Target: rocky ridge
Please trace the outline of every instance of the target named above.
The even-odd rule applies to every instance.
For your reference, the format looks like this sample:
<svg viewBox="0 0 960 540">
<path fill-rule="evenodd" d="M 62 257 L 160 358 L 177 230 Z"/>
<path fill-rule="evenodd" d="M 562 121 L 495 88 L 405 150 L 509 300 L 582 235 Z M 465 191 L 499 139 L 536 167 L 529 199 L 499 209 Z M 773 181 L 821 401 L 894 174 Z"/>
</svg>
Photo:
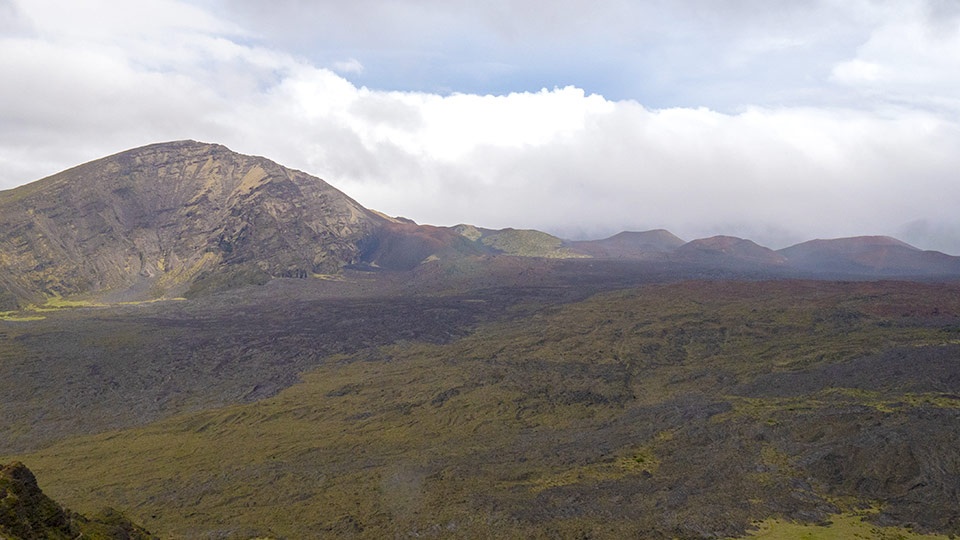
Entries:
<svg viewBox="0 0 960 540">
<path fill-rule="evenodd" d="M 0 538 L 11 540 L 46 538 L 51 540 L 80 538 L 101 539 L 149 540 L 155 538 L 147 531 L 131 522 L 114 510 L 107 508 L 91 519 L 65 509 L 42 492 L 33 473 L 20 462 L 0 466 Z"/>
<path fill-rule="evenodd" d="M 546 259 L 639 261 L 663 265 L 680 274 L 690 268 L 724 272 L 745 272 L 755 276 L 824 278 L 939 277 L 960 275 L 960 257 L 922 250 L 886 236 L 811 241 L 775 251 L 743 238 L 717 236 L 685 242 L 668 231 L 623 232 L 603 240 L 568 241 L 541 231 L 517 229 L 494 230 L 463 224 L 452 227 L 421 225 L 407 219 L 393 218 L 366 208 L 322 180 L 262 158 L 235 153 L 220 145 L 185 140 L 144 146 L 91 162 L 0 194 L 0 313 L 64 298 L 105 302 L 160 299 L 201 294 L 266 282 L 274 278 L 300 278 L 341 273 L 344 269 L 410 271 L 426 263 L 498 256 Z"/>
</svg>

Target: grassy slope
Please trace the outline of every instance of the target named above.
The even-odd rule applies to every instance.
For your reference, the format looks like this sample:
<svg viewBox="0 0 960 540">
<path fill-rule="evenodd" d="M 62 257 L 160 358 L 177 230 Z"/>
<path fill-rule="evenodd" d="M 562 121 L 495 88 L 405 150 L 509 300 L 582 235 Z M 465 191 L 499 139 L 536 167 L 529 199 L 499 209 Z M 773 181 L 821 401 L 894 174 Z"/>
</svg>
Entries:
<svg viewBox="0 0 960 540">
<path fill-rule="evenodd" d="M 117 506 L 151 530 L 175 537 L 321 536 L 335 534 L 376 538 L 386 535 L 549 537 L 698 537 L 746 534 L 753 521 L 770 518 L 813 523 L 878 502 L 884 508 L 873 520 L 886 524 L 912 522 L 916 529 L 960 533 L 957 511 L 928 494 L 924 499 L 938 514 L 932 517 L 912 507 L 898 488 L 918 477 L 948 494 L 951 486 L 928 469 L 957 464 L 957 434 L 932 432 L 960 418 L 953 363 L 960 334 L 960 287 L 922 284 L 772 282 L 768 283 L 692 282 L 599 295 L 584 302 L 549 309 L 519 323 L 486 325 L 466 338 L 447 344 L 406 343 L 332 357 L 295 386 L 259 402 L 173 417 L 143 428 L 71 439 L 19 458 L 37 473 L 52 496 L 83 512 L 103 505 Z M 868 377 L 874 368 L 834 376 L 824 368 L 867 359 L 883 367 L 887 352 L 917 350 L 942 372 L 884 384 Z M 904 454 L 928 457 L 906 480 L 872 462 L 905 463 Z M 757 377 L 802 375 L 790 388 L 810 388 L 800 395 L 772 392 L 779 381 Z M 864 457 L 854 452 L 865 436 L 907 443 L 874 445 L 880 453 Z M 803 538 L 778 525 L 785 538 Z"/>
<path fill-rule="evenodd" d="M 508 254 L 526 257 L 564 258 L 588 258 L 589 256 L 577 253 L 569 248 L 564 247 L 561 239 L 540 231 L 530 230 L 505 229 L 487 233 L 480 241 L 484 245 L 494 248 Z"/>
<path fill-rule="evenodd" d="M 750 537 L 766 540 L 906 540 L 913 539 L 936 540 L 946 540 L 948 536 L 932 534 L 925 535 L 916 533 L 908 529 L 900 527 L 879 527 L 871 524 L 863 519 L 871 514 L 858 512 L 835 516 L 831 516 L 829 524 L 817 525 L 785 522 L 777 520 L 771 520 L 758 524 L 758 529 L 751 533 Z"/>
</svg>

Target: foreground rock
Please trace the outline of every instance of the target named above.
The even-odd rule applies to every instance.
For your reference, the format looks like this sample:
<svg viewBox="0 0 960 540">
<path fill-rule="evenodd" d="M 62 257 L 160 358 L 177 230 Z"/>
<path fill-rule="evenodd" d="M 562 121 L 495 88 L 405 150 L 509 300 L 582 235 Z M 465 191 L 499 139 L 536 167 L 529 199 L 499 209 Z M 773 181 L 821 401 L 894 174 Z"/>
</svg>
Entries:
<svg viewBox="0 0 960 540">
<path fill-rule="evenodd" d="M 135 540 L 156 538 L 147 531 L 132 523 L 115 510 L 107 509 L 91 519 L 66 510 L 42 492 L 33 473 L 21 463 L 15 462 L 0 468 L 0 538 L 12 540 L 26 539 L 71 539 L 75 538 Z"/>
</svg>

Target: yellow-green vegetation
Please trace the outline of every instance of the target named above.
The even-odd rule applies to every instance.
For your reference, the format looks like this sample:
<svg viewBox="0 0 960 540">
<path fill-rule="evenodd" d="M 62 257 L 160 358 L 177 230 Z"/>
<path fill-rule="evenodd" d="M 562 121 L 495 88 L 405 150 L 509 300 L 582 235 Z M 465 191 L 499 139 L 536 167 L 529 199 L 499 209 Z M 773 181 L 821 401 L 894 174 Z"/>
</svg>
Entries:
<svg viewBox="0 0 960 540">
<path fill-rule="evenodd" d="M 26 322 L 44 320 L 47 316 L 39 314 L 82 308 L 103 308 L 111 306 L 130 306 L 152 304 L 151 303 L 186 300 L 181 297 L 159 298 L 147 300 L 112 302 L 107 302 L 86 298 L 66 298 L 58 296 L 51 296 L 40 304 L 30 304 L 19 310 L 0 312 L 0 320 L 16 322 Z"/>
<path fill-rule="evenodd" d="M 18 311 L 8 311 L 4 312 L 0 312 L 0 320 L 15 322 L 26 322 L 43 320 L 47 317 L 40 315 L 28 315 Z"/>
<path fill-rule="evenodd" d="M 328 357 L 294 385 L 266 400 L 177 415 L 142 427 L 67 439 L 17 457 L 35 470 L 53 496 L 81 512 L 112 505 L 164 537 L 185 538 L 214 535 L 229 538 L 350 536 L 372 538 L 400 536 L 542 538 L 591 537 L 688 538 L 744 535 L 753 521 L 767 538 L 806 538 L 815 533 L 913 539 L 905 529 L 879 528 L 843 511 L 870 504 L 896 505 L 886 518 L 912 520 L 928 529 L 949 531 L 957 516 L 948 469 L 957 460 L 958 434 L 952 429 L 958 410 L 951 377 L 960 329 L 955 317 L 930 316 L 934 311 L 960 313 L 952 287 L 882 283 L 730 283 L 708 282 L 651 286 L 610 293 L 480 326 L 466 337 L 439 345 L 412 340 Z M 116 350 L 133 350 L 141 333 L 130 331 Z M 829 519 L 831 527 L 810 525 Z"/>
<path fill-rule="evenodd" d="M 87 307 L 102 307 L 104 304 L 89 299 L 75 298 L 65 298 L 58 296 L 50 296 L 43 304 L 27 306 L 26 310 L 31 311 L 38 311 L 38 312 Z"/>
<path fill-rule="evenodd" d="M 777 397 L 771 398 L 747 398 L 740 396 L 725 396 L 734 407 L 728 412 L 714 417 L 711 421 L 720 422 L 738 415 L 747 416 L 757 420 L 766 420 L 773 423 L 772 415 L 780 411 L 801 411 L 826 410 L 841 405 L 870 407 L 881 413 L 890 413 L 909 408 L 917 409 L 936 408 L 960 409 L 960 396 L 944 393 L 899 393 L 892 396 L 888 393 L 847 388 L 828 388 L 811 395 L 786 398 Z"/>
<path fill-rule="evenodd" d="M 566 470 L 551 471 L 541 476 L 517 482 L 518 485 L 527 486 L 532 492 L 538 492 L 551 488 L 584 483 L 619 479 L 628 475 L 639 474 L 652 475 L 657 469 L 660 461 L 654 456 L 650 447 L 643 447 L 635 450 L 627 449 L 623 455 L 600 462 L 585 465 Z"/>
<path fill-rule="evenodd" d="M 949 536 L 934 534 L 922 534 L 903 527 L 879 527 L 864 520 L 871 512 L 860 512 L 829 516 L 829 523 L 823 525 L 798 523 L 775 519 L 765 520 L 754 525 L 758 528 L 750 533 L 747 537 L 768 540 L 947 540 Z"/>
<path fill-rule="evenodd" d="M 448 384 L 463 383 L 455 369 L 438 369 L 427 347 L 388 350 L 392 361 L 352 363 L 304 377 L 304 382 L 267 401 L 174 418 L 145 428 L 68 441 L 27 457 L 39 476 L 58 479 L 49 492 L 84 511 L 97 500 L 112 499 L 129 508 L 147 504 L 131 511 L 150 528 L 183 538 L 222 519 L 247 532 L 302 537 L 306 531 L 337 530 L 352 523 L 383 532 L 418 526 L 419 519 L 446 527 L 450 522 L 462 534 L 490 526 L 466 504 L 474 495 L 493 491 L 500 484 L 523 474 L 525 467 L 488 463 L 474 458 L 490 451 L 489 441 L 510 441 L 520 427 L 509 404 L 517 393 L 490 388 L 468 393 L 437 393 L 438 378 Z M 488 474 L 478 476 L 462 466 L 473 461 Z M 638 467 L 614 464 L 628 475 Z"/>
<path fill-rule="evenodd" d="M 481 243 L 510 255 L 529 257 L 558 258 L 588 258 L 587 255 L 580 254 L 564 247 L 561 239 L 540 231 L 530 230 L 506 229 L 490 233 L 481 238 Z M 467 231 L 464 235 L 469 237 L 470 231 Z"/>
<path fill-rule="evenodd" d="M 47 313 L 67 309 L 71 309 L 85 307 L 102 307 L 105 305 L 88 299 L 69 299 L 58 296 L 51 296 L 45 300 L 42 304 L 30 304 L 17 311 L 10 311 L 0 312 L 0 320 L 25 322 L 43 320 L 47 317 L 37 314 L 41 313 Z"/>
</svg>

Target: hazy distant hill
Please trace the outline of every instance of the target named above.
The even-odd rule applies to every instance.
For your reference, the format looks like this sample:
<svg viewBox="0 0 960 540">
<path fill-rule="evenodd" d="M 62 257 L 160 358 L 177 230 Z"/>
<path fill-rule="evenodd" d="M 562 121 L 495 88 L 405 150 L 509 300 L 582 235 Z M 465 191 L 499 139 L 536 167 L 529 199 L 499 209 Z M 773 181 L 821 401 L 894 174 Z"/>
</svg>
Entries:
<svg viewBox="0 0 960 540">
<path fill-rule="evenodd" d="M 896 239 L 883 236 L 862 236 L 858 237 L 823 240 L 811 240 L 778 251 L 781 255 L 785 256 L 793 267 L 808 271 L 858 275 L 903 276 L 930 275 L 955 275 L 960 273 L 960 257 L 955 257 L 934 251 L 924 251 Z"/>
<path fill-rule="evenodd" d="M 668 231 L 660 229 L 641 232 L 625 231 L 605 239 L 597 240 L 568 242 L 569 247 L 577 252 L 600 258 L 641 258 L 653 253 L 663 253 L 672 251 L 684 244 L 683 240 Z"/>
<path fill-rule="evenodd" d="M 679 247 L 674 253 L 677 259 L 704 264 L 712 264 L 723 267 L 741 267 L 746 268 L 759 266 L 781 266 L 787 264 L 787 258 L 768 248 L 761 246 L 750 240 L 727 236 L 716 236 L 708 238 L 694 240 Z"/>
</svg>

